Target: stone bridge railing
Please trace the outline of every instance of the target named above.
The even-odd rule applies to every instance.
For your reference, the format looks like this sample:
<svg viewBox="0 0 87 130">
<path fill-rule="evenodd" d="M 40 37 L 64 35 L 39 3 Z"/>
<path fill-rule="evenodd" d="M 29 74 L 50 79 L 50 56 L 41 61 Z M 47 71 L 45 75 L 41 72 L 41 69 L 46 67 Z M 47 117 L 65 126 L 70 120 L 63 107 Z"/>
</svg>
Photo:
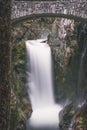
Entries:
<svg viewBox="0 0 87 130">
<path fill-rule="evenodd" d="M 87 0 L 65 0 L 49 1 L 51 2 L 47 1 L 33 1 L 32 3 L 32 0 L 30 1 L 13 1 L 12 4 L 12 13 L 11 18 L 14 19 L 26 16 L 37 14 L 53 14 L 53 15 L 57 14 L 70 15 L 83 18 L 86 19 L 87 19 Z"/>
</svg>

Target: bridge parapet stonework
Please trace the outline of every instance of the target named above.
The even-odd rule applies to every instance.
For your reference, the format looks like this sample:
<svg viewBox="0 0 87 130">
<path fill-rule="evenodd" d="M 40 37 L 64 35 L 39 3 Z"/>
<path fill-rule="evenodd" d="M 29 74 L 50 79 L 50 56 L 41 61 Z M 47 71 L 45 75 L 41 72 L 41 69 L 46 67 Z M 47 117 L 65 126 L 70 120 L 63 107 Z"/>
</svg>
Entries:
<svg viewBox="0 0 87 130">
<path fill-rule="evenodd" d="M 12 4 L 12 13 L 11 18 L 14 19 L 19 18 L 21 17 L 30 15 L 35 14 L 52 14 L 50 13 L 55 14 L 63 14 L 72 15 L 78 17 L 79 17 L 87 19 L 87 0 L 59 0 L 55 1 L 40 1 L 42 2 L 38 1 L 13 1 Z"/>
</svg>

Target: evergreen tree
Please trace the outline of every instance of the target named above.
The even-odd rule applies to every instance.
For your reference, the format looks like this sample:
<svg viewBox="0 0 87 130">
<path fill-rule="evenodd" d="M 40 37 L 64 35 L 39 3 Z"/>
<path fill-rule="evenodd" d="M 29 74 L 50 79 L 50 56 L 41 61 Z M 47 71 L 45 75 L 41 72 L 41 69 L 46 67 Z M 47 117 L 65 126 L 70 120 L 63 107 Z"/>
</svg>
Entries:
<svg viewBox="0 0 87 130">
<path fill-rule="evenodd" d="M 11 41 L 11 22 L 10 18 L 11 12 L 11 0 L 0 0 L 0 130 L 8 130 L 9 125 L 9 121 L 10 107 L 10 94 L 11 80 L 11 76 L 10 78 L 11 74 L 11 43 L 10 45 Z"/>
</svg>

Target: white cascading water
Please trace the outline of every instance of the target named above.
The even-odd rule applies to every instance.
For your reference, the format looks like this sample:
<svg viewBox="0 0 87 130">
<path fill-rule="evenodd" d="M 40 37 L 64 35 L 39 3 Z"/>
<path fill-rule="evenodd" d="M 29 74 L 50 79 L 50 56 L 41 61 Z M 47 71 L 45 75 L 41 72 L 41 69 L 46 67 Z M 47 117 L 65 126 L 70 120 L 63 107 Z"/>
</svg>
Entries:
<svg viewBox="0 0 87 130">
<path fill-rule="evenodd" d="M 59 113 L 62 108 L 61 106 L 55 104 L 53 91 L 53 87 L 52 70 L 52 66 L 51 51 L 49 45 L 46 43 L 43 42 L 47 39 L 39 39 L 37 40 L 32 40 L 26 41 L 27 59 L 27 66 L 28 70 L 27 75 L 27 81 L 28 93 L 30 97 L 31 102 L 33 111 L 31 118 L 28 120 L 27 125 L 27 130 L 54 130 L 58 129 L 59 117 Z"/>
</svg>

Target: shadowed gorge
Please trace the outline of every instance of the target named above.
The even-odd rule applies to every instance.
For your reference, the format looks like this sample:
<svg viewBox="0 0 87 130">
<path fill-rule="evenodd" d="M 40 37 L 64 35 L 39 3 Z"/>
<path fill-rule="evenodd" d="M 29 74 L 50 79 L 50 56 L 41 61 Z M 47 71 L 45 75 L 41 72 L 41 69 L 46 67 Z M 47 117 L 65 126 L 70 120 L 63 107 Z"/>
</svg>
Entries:
<svg viewBox="0 0 87 130">
<path fill-rule="evenodd" d="M 13 66 L 13 75 L 15 79 L 14 83 L 13 93 L 16 92 L 17 98 L 16 100 L 20 99 L 19 100 L 17 108 L 17 115 L 18 115 L 16 123 L 17 123 L 17 128 L 20 128 L 20 124 L 24 124 L 27 128 L 24 128 L 24 130 L 28 129 L 41 130 L 51 130 L 58 129 L 58 124 L 61 130 L 63 130 L 71 128 L 75 130 L 79 127 L 86 127 L 85 121 L 86 119 L 85 115 L 86 113 L 86 93 L 87 89 L 86 74 L 86 67 L 87 63 L 86 56 L 87 55 L 86 50 L 86 23 L 77 22 L 73 20 L 67 19 L 61 18 L 63 19 L 57 18 L 42 18 L 44 17 L 34 20 L 33 19 L 20 24 L 14 27 L 13 30 L 14 41 L 13 48 L 13 59 L 14 57 Z M 51 47 L 51 54 L 53 63 L 50 67 L 50 63 L 51 59 L 47 61 L 47 56 L 50 52 Z M 58 104 L 62 104 L 63 110 L 58 114 L 60 107 L 58 109 Z M 81 123 L 79 123 L 74 129 L 74 125 L 77 123 L 77 117 Z M 26 49 L 25 42 L 26 40 L 27 42 L 28 49 Z M 43 39 L 48 36 L 46 43 Z M 81 59 L 81 57 L 84 54 L 83 62 Z M 48 69 L 44 70 L 48 63 Z M 52 78 L 46 78 L 46 76 L 49 77 L 49 73 Z M 50 68 L 54 71 L 50 73 Z M 27 65 L 27 75 L 26 72 L 26 63 Z M 81 60 L 82 62 L 81 68 L 80 69 Z M 79 99 L 81 101 L 78 106 Z M 45 77 L 44 72 L 47 72 Z M 81 79 L 79 81 L 79 74 Z M 45 87 L 50 85 L 52 87 Z M 49 81 L 48 85 L 45 84 Z M 40 43 L 41 39 L 43 43 Z M 50 88 L 54 88 L 51 91 Z M 82 122 L 81 119 L 85 119 Z M 25 60 L 27 56 L 27 61 Z M 26 79 L 26 75 L 27 77 L 27 82 Z M 80 71 L 82 68 L 82 72 Z M 13 120 L 14 118 L 12 114 Z M 45 57 L 46 58 L 40 58 Z M 81 81 L 81 83 L 78 82 Z M 55 104 L 54 105 L 49 104 Z M 55 98 L 55 103 L 54 101 Z"/>
</svg>

